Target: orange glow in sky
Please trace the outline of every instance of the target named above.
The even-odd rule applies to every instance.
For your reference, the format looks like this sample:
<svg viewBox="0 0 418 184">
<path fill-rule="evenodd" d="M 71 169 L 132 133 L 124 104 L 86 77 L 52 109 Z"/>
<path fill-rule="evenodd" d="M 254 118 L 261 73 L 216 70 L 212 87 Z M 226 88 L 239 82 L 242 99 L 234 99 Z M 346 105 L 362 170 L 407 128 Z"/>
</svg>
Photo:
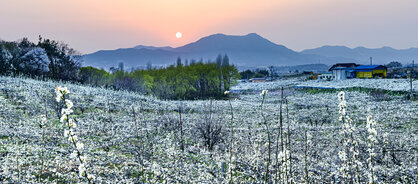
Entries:
<svg viewBox="0 0 418 184">
<path fill-rule="evenodd" d="M 9 40 L 16 40 L 23 37 L 36 41 L 39 34 L 44 37 L 63 41 L 84 53 L 88 53 L 103 49 L 110 49 L 131 47 L 139 44 L 158 46 L 180 46 L 197 40 L 202 37 L 217 33 L 240 35 L 255 32 L 276 43 L 285 45 L 292 49 L 298 50 L 330 44 L 337 45 L 379 47 L 387 45 L 400 48 L 417 47 L 418 39 L 416 35 L 418 31 L 418 1 L 414 0 L 337 0 L 204 0 L 35 0 L 0 0 L 0 39 Z M 180 40 L 174 35 L 178 32 L 183 33 Z"/>
</svg>

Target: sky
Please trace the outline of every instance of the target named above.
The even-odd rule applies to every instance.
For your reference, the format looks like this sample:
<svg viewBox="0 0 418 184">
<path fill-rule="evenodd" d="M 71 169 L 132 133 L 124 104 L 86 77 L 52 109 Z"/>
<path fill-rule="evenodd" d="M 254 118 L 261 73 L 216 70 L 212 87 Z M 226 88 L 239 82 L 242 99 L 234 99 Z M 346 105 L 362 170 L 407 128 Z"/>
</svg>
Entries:
<svg viewBox="0 0 418 184">
<path fill-rule="evenodd" d="M 0 40 L 14 41 L 26 37 L 33 41 L 37 41 L 39 35 L 46 38 L 62 41 L 84 54 L 102 50 L 132 47 L 136 45 L 169 46 L 175 47 L 196 41 L 202 37 L 218 33 L 234 35 L 244 35 L 250 33 L 256 33 L 276 43 L 297 51 L 328 45 L 343 45 L 353 48 L 359 46 L 374 48 L 389 46 L 399 49 L 418 47 L 418 0 L 0 0 Z M 182 32 L 182 38 L 176 38 L 176 32 Z"/>
</svg>

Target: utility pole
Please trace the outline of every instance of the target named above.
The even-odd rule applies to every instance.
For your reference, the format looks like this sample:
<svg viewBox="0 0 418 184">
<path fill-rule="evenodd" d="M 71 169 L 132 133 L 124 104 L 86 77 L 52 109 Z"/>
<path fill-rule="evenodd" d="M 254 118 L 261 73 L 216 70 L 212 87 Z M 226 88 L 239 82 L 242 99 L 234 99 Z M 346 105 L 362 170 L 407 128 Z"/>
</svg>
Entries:
<svg viewBox="0 0 418 184">
<path fill-rule="evenodd" d="M 372 57 L 370 57 L 370 65 L 372 65 Z"/>
</svg>

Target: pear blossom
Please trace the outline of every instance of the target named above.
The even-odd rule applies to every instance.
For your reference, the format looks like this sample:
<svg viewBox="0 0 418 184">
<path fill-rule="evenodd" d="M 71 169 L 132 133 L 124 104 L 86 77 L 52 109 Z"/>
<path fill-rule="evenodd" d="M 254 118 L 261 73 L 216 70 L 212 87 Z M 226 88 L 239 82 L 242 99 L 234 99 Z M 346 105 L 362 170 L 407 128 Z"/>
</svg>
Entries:
<svg viewBox="0 0 418 184">
<path fill-rule="evenodd" d="M 82 150 L 84 148 L 84 144 L 80 142 L 77 142 L 76 144 L 76 148 L 80 150 Z"/>
<path fill-rule="evenodd" d="M 68 114 L 62 114 L 60 120 L 61 123 L 63 123 L 68 120 L 67 115 Z"/>
<path fill-rule="evenodd" d="M 229 182 L 228 146 L 229 136 L 227 128 L 223 127 L 222 132 L 224 140 L 217 144 L 213 150 L 202 149 L 202 140 L 196 133 L 195 124 L 200 121 L 217 121 L 224 124 L 228 119 L 228 102 L 223 100 L 213 100 L 212 112 L 209 116 L 206 100 L 184 101 L 187 107 L 181 117 L 184 129 L 185 152 L 180 151 L 179 144 L 177 101 L 162 100 L 142 94 L 53 81 L 42 81 L 12 77 L 0 76 L 0 182 L 13 183 L 58 183 L 62 182 L 99 183 L 223 183 Z M 290 134 L 291 146 L 285 145 L 282 153 L 280 146 L 277 161 L 275 154 L 271 159 L 271 183 L 351 183 L 366 183 L 370 181 L 377 183 L 418 183 L 415 174 L 417 169 L 415 148 L 417 144 L 414 131 L 417 108 L 415 103 L 398 96 L 389 95 L 390 101 L 376 101 L 366 92 L 358 92 L 354 89 L 345 93 L 343 105 L 345 116 L 340 113 L 340 102 L 336 93 L 307 93 L 303 91 L 292 91 L 293 83 L 282 79 L 273 82 L 242 84 L 248 91 L 234 98 L 234 120 L 233 124 L 236 129 L 233 139 L 233 163 L 231 168 L 234 172 L 234 183 L 263 183 L 266 172 L 267 150 L 265 146 L 268 138 L 262 133 L 263 128 L 259 126 L 257 109 L 260 101 L 259 95 L 262 89 L 277 93 L 282 84 L 291 84 L 285 92 L 289 105 Z M 66 85 L 72 92 L 60 97 L 59 105 L 65 109 L 70 105 L 63 100 L 73 101 L 72 108 L 81 107 L 77 113 L 65 110 L 62 123 L 56 123 L 58 117 L 63 117 L 61 109 L 57 112 L 53 104 L 47 104 L 45 110 L 43 98 L 36 98 L 36 90 L 41 96 L 48 93 L 51 88 Z M 272 95 L 264 109 L 266 117 L 272 125 L 272 150 L 276 151 L 276 136 L 280 130 L 273 126 L 278 122 L 280 95 Z M 307 180 L 303 179 L 306 173 L 301 171 L 304 166 L 304 131 L 308 129 L 307 140 Z M 387 81 L 370 79 L 358 82 L 354 79 L 343 81 L 351 86 L 350 82 L 370 84 Z M 47 114 L 49 124 L 45 123 L 42 129 L 37 124 L 44 118 L 39 114 Z M 133 124 L 135 119 L 139 125 L 139 137 L 134 136 Z M 403 86 L 404 79 L 392 81 L 391 86 Z M 287 125 L 287 113 L 284 109 L 283 124 Z M 73 135 L 77 136 L 77 142 L 67 141 Z M 40 130 L 45 132 L 45 143 L 41 138 Z M 300 83 L 315 83 L 315 81 L 301 81 Z M 43 150 L 39 148 L 44 144 L 48 147 Z M 139 109 L 133 113 L 129 107 Z M 79 169 L 81 162 L 84 166 Z M 384 85 L 377 84 L 372 87 Z M 277 176 L 273 173 L 277 170 Z"/>
<path fill-rule="evenodd" d="M 268 90 L 262 90 L 262 93 L 261 91 L 260 96 L 265 96 L 267 94 Z"/>
<path fill-rule="evenodd" d="M 41 121 L 42 123 L 46 123 L 47 121 L 47 119 L 45 115 L 43 113 L 41 116 Z"/>
<path fill-rule="evenodd" d="M 78 139 L 77 135 L 71 135 L 73 136 L 69 136 L 68 140 L 72 142 L 77 142 L 78 140 Z"/>
<path fill-rule="evenodd" d="M 71 135 L 71 131 L 69 130 L 64 130 L 64 137 L 69 137 Z"/>
<path fill-rule="evenodd" d="M 366 125 L 368 133 L 369 133 L 368 139 L 369 143 L 368 144 L 368 148 L 369 156 L 367 160 L 369 168 L 368 173 L 368 183 L 371 184 L 375 183 L 377 179 L 376 180 L 375 167 L 373 161 L 373 159 L 375 156 L 376 155 L 374 151 L 374 143 L 378 142 L 377 141 L 376 136 L 377 136 L 377 132 L 374 127 L 376 123 L 376 121 L 371 118 L 373 117 L 369 115 L 366 119 L 367 121 L 367 125 Z"/>
<path fill-rule="evenodd" d="M 62 100 L 63 100 L 63 96 L 70 93 L 68 89 L 65 87 L 63 87 L 57 86 L 55 90 L 56 90 L 56 101 L 59 102 Z"/>
<path fill-rule="evenodd" d="M 91 180 L 95 180 L 96 178 L 94 175 L 90 174 L 88 174 L 87 177 Z"/>
<path fill-rule="evenodd" d="M 78 154 L 78 152 L 77 151 L 73 151 L 70 155 L 70 158 L 74 159 L 77 158 Z"/>
<path fill-rule="evenodd" d="M 84 148 L 84 144 L 78 141 L 78 137 L 75 133 L 74 129 L 72 129 L 77 127 L 73 119 L 69 118 L 69 115 L 74 112 L 72 111 L 73 104 L 70 100 L 65 98 L 65 94 L 66 95 L 70 93 L 66 87 L 56 87 L 56 93 L 57 97 L 56 98 L 57 102 L 64 100 L 65 108 L 61 109 L 61 115 L 60 122 L 62 123 L 66 123 L 68 129 L 64 129 L 64 137 L 68 137 L 68 140 L 73 144 L 75 144 L 75 149 L 71 155 L 70 154 L 70 158 L 74 158 L 78 157 L 79 162 L 79 177 L 86 177 L 89 181 L 90 183 L 91 178 L 95 178 L 94 176 L 90 174 L 86 174 L 86 169 L 85 165 L 86 157 L 83 155 L 78 154 L 81 153 Z"/>
<path fill-rule="evenodd" d="M 73 119 L 69 119 L 68 122 L 68 126 L 71 128 L 76 128 L 77 126 L 77 125 L 74 121 Z"/>
<path fill-rule="evenodd" d="M 71 109 L 73 106 L 73 105 L 72 101 L 71 101 L 67 99 L 66 98 L 65 103 L 67 107 L 67 109 Z"/>
</svg>

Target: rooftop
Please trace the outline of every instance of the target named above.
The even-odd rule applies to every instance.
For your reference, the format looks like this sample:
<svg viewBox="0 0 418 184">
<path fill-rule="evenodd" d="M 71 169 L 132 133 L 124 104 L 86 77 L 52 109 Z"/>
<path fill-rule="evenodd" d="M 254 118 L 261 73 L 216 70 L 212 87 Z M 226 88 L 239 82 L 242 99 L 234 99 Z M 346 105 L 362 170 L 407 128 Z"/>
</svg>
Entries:
<svg viewBox="0 0 418 184">
<path fill-rule="evenodd" d="M 384 66 L 380 65 L 359 65 L 361 66 L 358 66 L 354 69 L 358 70 L 367 69 L 375 69 L 379 67 L 383 67 L 386 68 Z"/>
<path fill-rule="evenodd" d="M 328 70 L 331 71 L 334 69 L 350 68 L 353 68 L 359 66 L 358 64 L 354 63 L 337 63 L 335 64 Z"/>
</svg>

